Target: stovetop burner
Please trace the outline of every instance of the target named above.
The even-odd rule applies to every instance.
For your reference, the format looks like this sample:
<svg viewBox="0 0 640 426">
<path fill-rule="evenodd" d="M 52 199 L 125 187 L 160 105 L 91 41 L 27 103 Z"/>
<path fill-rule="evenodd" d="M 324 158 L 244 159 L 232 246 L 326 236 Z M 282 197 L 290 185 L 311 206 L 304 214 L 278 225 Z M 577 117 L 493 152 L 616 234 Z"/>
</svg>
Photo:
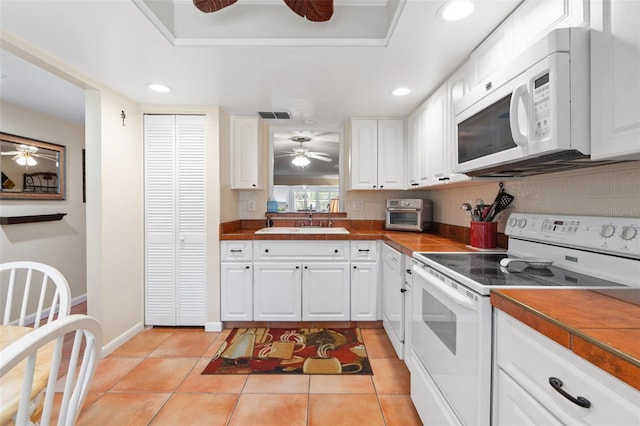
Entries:
<svg viewBox="0 0 640 426">
<path fill-rule="evenodd" d="M 483 286 L 499 287 L 508 286 L 537 287 L 578 287 L 582 288 L 599 287 L 627 287 L 622 284 L 552 266 L 545 268 L 536 268 L 528 267 L 520 272 L 511 272 L 500 266 L 500 260 L 509 256 L 503 253 L 496 254 L 478 253 L 416 253 L 420 257 L 428 259 Z M 439 271 L 446 274 L 442 269 L 438 268 Z"/>
</svg>

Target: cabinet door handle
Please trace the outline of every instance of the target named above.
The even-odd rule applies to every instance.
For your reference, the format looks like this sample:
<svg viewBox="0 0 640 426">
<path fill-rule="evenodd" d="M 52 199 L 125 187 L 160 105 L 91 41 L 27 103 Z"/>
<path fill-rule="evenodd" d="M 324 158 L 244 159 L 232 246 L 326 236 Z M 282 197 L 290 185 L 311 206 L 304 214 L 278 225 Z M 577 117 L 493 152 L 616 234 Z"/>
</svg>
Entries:
<svg viewBox="0 0 640 426">
<path fill-rule="evenodd" d="M 382 185 L 380 185 L 380 189 L 384 188 L 384 186 Z"/>
<path fill-rule="evenodd" d="M 304 266 L 304 269 L 308 269 L 308 266 Z"/>
<path fill-rule="evenodd" d="M 406 269 L 406 273 L 411 274 L 412 274 L 412 270 L 410 269 Z"/>
<path fill-rule="evenodd" d="M 230 252 L 235 253 L 240 253 L 243 251 L 239 249 L 231 249 Z"/>
<path fill-rule="evenodd" d="M 250 269 L 250 266 L 245 266 L 245 269 Z"/>
<path fill-rule="evenodd" d="M 404 288 L 400 289 L 401 294 L 402 293 L 404 293 L 408 290 Z"/>
<path fill-rule="evenodd" d="M 354 265 L 353 268 L 354 270 L 357 269 L 357 266 Z"/>
<path fill-rule="evenodd" d="M 371 250 L 367 249 L 360 249 L 357 251 L 362 252 L 368 252 Z"/>
<path fill-rule="evenodd" d="M 567 399 L 575 404 L 585 408 L 590 408 L 591 404 L 589 400 L 581 396 L 574 397 L 568 393 L 563 389 L 562 390 L 563 383 L 560 379 L 553 377 L 549 377 L 549 382 L 552 387 L 555 390 Z"/>
<path fill-rule="evenodd" d="M 300 266 L 296 266 L 295 269 L 300 269 Z"/>
<path fill-rule="evenodd" d="M 334 252 L 335 253 L 337 254 L 339 251 L 338 249 L 335 249 Z"/>
<path fill-rule="evenodd" d="M 269 251 L 269 249 L 265 249 L 265 253 L 268 253 Z"/>
</svg>

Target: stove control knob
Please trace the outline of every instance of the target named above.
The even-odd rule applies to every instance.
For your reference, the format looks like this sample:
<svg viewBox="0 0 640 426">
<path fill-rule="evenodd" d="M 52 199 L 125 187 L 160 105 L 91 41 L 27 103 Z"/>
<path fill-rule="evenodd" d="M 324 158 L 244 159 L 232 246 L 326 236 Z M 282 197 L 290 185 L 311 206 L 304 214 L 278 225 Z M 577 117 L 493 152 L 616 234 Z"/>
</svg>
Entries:
<svg viewBox="0 0 640 426">
<path fill-rule="evenodd" d="M 524 218 L 520 218 L 522 219 L 519 219 L 517 225 L 519 226 L 517 227 L 524 228 L 526 226 L 527 220 Z"/>
<path fill-rule="evenodd" d="M 624 227 L 623 227 L 620 233 L 620 237 L 624 240 L 629 241 L 627 240 L 632 240 L 637 234 L 637 230 L 632 226 L 626 226 Z"/>
<path fill-rule="evenodd" d="M 515 227 L 518 221 L 516 218 L 510 218 L 508 224 L 511 227 Z"/>
<path fill-rule="evenodd" d="M 600 231 L 600 235 L 604 238 L 609 238 L 615 234 L 615 227 L 612 225 L 603 225 Z"/>
</svg>

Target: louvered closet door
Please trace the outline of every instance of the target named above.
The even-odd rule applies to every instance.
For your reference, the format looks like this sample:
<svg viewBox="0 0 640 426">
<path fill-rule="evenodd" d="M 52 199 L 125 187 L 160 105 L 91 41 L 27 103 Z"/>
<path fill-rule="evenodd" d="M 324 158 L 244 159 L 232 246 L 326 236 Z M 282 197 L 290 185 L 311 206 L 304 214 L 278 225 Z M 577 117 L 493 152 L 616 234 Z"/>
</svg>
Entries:
<svg viewBox="0 0 640 426">
<path fill-rule="evenodd" d="M 145 148 L 145 323 L 149 325 L 205 325 L 206 292 L 205 235 L 205 116 L 146 115 L 144 124 Z"/>
<path fill-rule="evenodd" d="M 177 325 L 205 325 L 206 279 L 206 236 L 205 221 L 206 215 L 205 192 L 205 116 L 176 116 L 177 132 L 176 136 L 178 149 L 177 214 L 178 249 L 177 254 L 177 291 L 176 298 L 177 308 L 176 317 Z"/>
<path fill-rule="evenodd" d="M 176 283 L 176 210 L 175 196 L 177 184 L 175 174 L 176 151 L 175 146 L 175 116 L 147 115 L 144 120 L 145 186 L 145 323 L 149 325 L 176 325 L 175 287 Z"/>
</svg>

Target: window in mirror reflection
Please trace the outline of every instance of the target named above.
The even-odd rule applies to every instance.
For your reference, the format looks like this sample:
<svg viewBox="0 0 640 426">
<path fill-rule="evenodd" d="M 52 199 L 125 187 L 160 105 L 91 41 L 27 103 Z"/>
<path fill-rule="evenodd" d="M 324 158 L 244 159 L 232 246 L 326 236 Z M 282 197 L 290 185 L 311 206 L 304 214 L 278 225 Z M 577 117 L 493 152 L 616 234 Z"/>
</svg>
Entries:
<svg viewBox="0 0 640 426">
<path fill-rule="evenodd" d="M 278 202 L 278 212 L 312 211 L 319 212 L 328 212 L 333 205 L 333 211 L 339 211 L 340 177 L 342 162 L 340 158 L 341 144 L 341 133 L 337 130 L 307 130 L 276 128 L 272 135 L 272 150 L 273 156 L 271 180 L 272 197 Z"/>
<path fill-rule="evenodd" d="M 278 212 L 303 212 L 310 211 L 324 213 L 331 211 L 338 211 L 338 202 L 339 188 L 336 186 L 292 186 L 274 185 L 274 197 L 278 204 Z"/>
</svg>

